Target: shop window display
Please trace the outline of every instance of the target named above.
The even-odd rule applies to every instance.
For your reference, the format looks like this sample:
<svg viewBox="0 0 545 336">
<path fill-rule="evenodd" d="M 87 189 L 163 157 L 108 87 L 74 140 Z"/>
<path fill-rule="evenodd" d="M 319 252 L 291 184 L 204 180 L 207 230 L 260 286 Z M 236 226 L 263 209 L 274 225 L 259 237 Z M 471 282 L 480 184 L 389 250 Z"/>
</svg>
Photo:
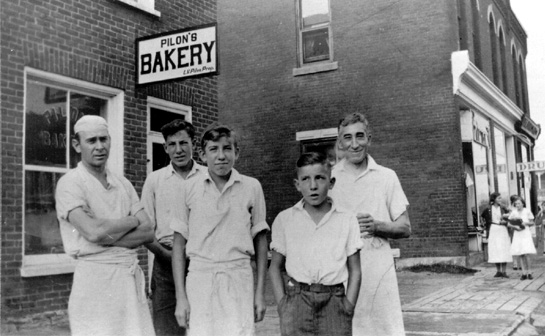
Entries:
<svg viewBox="0 0 545 336">
<path fill-rule="evenodd" d="M 75 167 L 79 159 L 71 145 L 71 138 L 75 122 L 84 115 L 105 115 L 107 100 L 94 97 L 67 89 L 54 87 L 29 79 L 26 86 L 25 117 L 25 144 L 24 181 L 25 185 L 24 204 L 24 249 L 25 255 L 57 254 L 64 253 L 55 207 L 54 194 L 57 182 L 61 176 L 71 168 Z"/>
</svg>

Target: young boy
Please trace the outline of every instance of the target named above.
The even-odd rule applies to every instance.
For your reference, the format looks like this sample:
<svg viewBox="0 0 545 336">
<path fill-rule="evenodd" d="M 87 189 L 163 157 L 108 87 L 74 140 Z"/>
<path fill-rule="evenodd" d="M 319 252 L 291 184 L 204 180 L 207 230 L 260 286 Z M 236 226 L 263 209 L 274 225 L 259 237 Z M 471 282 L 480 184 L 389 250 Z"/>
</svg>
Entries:
<svg viewBox="0 0 545 336">
<path fill-rule="evenodd" d="M 282 335 L 352 335 L 352 319 L 361 281 L 360 257 L 358 253 L 362 246 L 357 219 L 355 215 L 337 208 L 327 196 L 335 181 L 331 176 L 331 168 L 326 156 L 320 153 L 304 153 L 297 162 L 297 178 L 295 182 L 296 188 L 304 198 L 294 206 L 281 212 L 276 218 L 273 224 L 271 248 L 273 252 L 269 271 L 278 308 Z M 281 269 L 285 260 L 288 279 L 286 288 L 282 278 Z M 347 282 L 346 295 L 343 283 Z"/>
<path fill-rule="evenodd" d="M 254 323 L 263 319 L 265 311 L 264 287 L 267 259 L 267 247 L 266 232 L 269 228 L 266 222 L 264 195 L 260 184 L 256 179 L 242 175 L 233 168 L 239 154 L 236 135 L 229 127 L 213 124 L 204 132 L 201 142 L 202 149 L 201 158 L 209 166 L 206 173 L 183 182 L 177 213 L 170 224 L 174 232 L 172 262 L 177 302 L 175 315 L 180 326 L 188 328 L 188 335 L 208 336 L 223 335 L 254 335 Z M 257 276 L 255 295 L 253 291 L 254 287 L 253 275 L 250 259 L 255 253 Z M 185 279 L 186 253 L 190 260 L 188 275 Z"/>
</svg>

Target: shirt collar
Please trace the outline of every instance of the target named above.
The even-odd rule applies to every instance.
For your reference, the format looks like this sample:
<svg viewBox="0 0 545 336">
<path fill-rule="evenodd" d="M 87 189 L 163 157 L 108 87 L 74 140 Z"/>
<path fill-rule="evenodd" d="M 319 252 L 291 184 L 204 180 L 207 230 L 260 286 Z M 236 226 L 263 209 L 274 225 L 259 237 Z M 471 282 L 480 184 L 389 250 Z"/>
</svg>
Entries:
<svg viewBox="0 0 545 336">
<path fill-rule="evenodd" d="M 369 171 L 374 170 L 378 170 L 380 166 L 378 165 L 371 155 L 367 154 L 367 166 L 366 170 L 362 172 L 359 176 L 363 175 Z M 340 171 L 346 171 L 346 166 L 347 162 L 344 158 L 338 163 Z"/>
<path fill-rule="evenodd" d="M 225 185 L 223 190 L 225 191 L 226 190 L 236 182 L 241 182 L 241 175 L 236 169 L 232 168 L 231 174 L 229 179 Z M 204 179 L 205 183 L 214 183 L 209 174 L 208 168 L 206 171 L 204 175 Z M 206 167 L 203 166 L 203 168 L 206 168 Z"/>
<path fill-rule="evenodd" d="M 203 166 L 198 164 L 195 160 L 192 160 L 193 164 L 191 171 L 188 174 L 186 178 L 187 179 L 196 174 L 203 171 L 206 167 Z M 167 178 L 169 178 L 176 175 L 181 177 L 176 171 L 171 161 L 167 167 Z"/>
<path fill-rule="evenodd" d="M 86 180 L 94 179 L 95 180 L 100 183 L 98 179 L 88 171 L 88 170 L 84 165 L 82 161 L 79 161 L 77 165 L 77 169 L 83 174 L 82 177 Z M 110 171 L 106 166 L 105 170 L 106 174 L 106 178 L 107 184 L 106 189 L 108 190 L 115 187 L 115 184 Z"/>
<path fill-rule="evenodd" d="M 304 210 L 304 207 L 305 201 L 303 197 L 299 202 L 298 202 L 293 206 L 298 210 Z M 328 196 L 327 199 L 328 202 L 332 204 L 332 207 L 330 211 L 338 211 L 336 204 L 331 197 Z"/>
</svg>

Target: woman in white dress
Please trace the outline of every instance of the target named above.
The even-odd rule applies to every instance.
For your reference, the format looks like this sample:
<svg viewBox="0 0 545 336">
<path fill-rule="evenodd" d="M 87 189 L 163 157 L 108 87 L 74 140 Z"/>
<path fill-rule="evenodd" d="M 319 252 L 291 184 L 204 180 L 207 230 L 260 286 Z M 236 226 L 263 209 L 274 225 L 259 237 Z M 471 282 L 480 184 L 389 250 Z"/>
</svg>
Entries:
<svg viewBox="0 0 545 336">
<path fill-rule="evenodd" d="M 528 255 L 531 254 L 536 254 L 536 250 L 533 241 L 532 234 L 529 228 L 534 225 L 534 217 L 530 210 L 524 207 L 523 202 L 521 197 L 515 197 L 513 204 L 514 208 L 509 216 L 509 222 L 508 226 L 513 228 L 515 230 L 513 236 L 511 247 L 511 255 L 519 257 L 520 265 L 523 273 L 520 280 L 533 279 L 533 278 L 530 272 L 530 261 Z"/>
<path fill-rule="evenodd" d="M 506 263 L 512 262 L 512 257 L 510 251 L 510 247 L 511 243 L 507 227 L 507 222 L 503 217 L 508 211 L 501 203 L 502 198 L 500 194 L 495 192 L 490 195 L 490 206 L 484 210 L 481 216 L 484 219 L 488 234 L 488 263 L 495 263 L 497 271 L 494 277 L 499 277 L 508 278 L 506 271 Z"/>
</svg>

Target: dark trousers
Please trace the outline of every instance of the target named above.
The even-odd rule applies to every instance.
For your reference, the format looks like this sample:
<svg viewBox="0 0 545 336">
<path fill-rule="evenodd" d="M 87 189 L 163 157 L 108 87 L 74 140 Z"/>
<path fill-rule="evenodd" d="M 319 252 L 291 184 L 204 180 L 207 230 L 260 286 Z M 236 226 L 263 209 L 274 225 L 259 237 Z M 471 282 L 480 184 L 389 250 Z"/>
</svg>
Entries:
<svg viewBox="0 0 545 336">
<path fill-rule="evenodd" d="M 317 335 L 338 336 L 347 336 L 352 335 L 352 321 L 355 307 L 345 299 L 344 287 L 340 285 L 328 288 L 303 288 L 305 285 L 300 285 L 291 280 L 286 287 L 286 294 L 281 300 L 278 306 L 278 310 L 280 318 L 281 336 L 313 336 Z"/>
<path fill-rule="evenodd" d="M 172 268 L 171 263 L 159 260 L 155 257 L 154 261 L 152 278 L 151 283 L 152 297 L 153 320 L 155 332 L 157 336 L 181 336 L 185 335 L 185 329 L 179 326 L 175 317 L 176 299 Z"/>
</svg>

